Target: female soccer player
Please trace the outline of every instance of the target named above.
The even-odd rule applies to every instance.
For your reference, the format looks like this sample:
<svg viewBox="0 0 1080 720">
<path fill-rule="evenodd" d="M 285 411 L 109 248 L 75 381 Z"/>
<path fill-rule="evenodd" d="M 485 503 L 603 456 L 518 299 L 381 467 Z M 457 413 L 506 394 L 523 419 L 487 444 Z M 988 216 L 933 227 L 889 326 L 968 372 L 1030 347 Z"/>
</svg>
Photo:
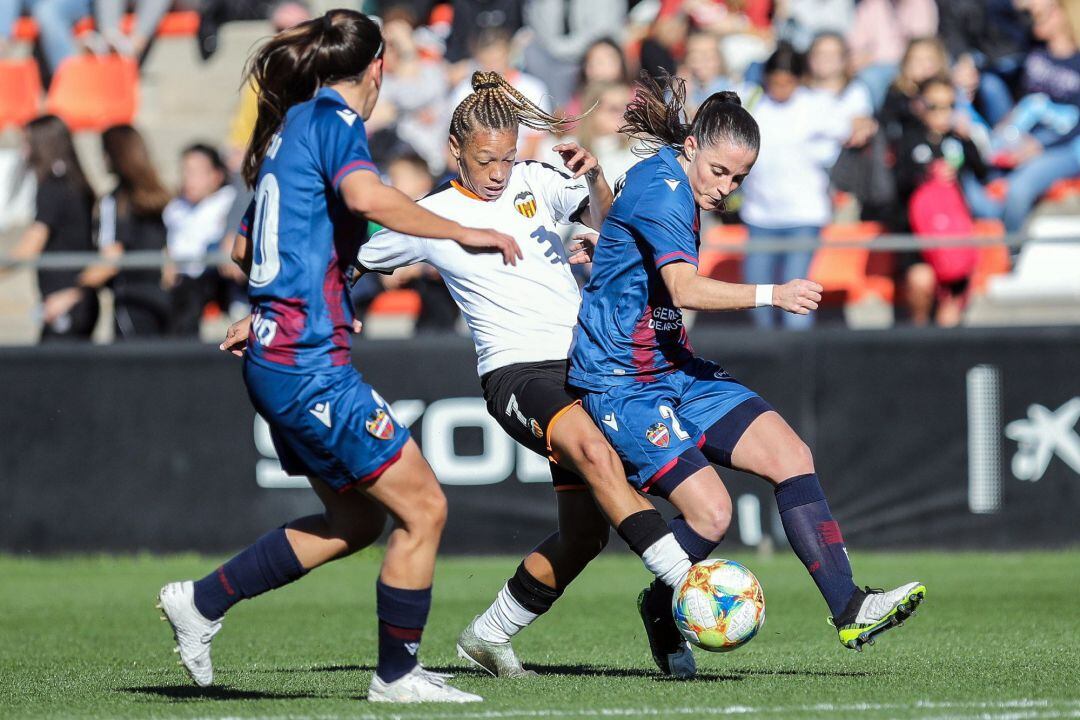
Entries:
<svg viewBox="0 0 1080 720">
<path fill-rule="evenodd" d="M 559 529 L 528 555 L 488 609 L 464 630 L 458 641 L 458 652 L 500 678 L 526 675 L 510 646 L 510 638 L 550 608 L 566 587 L 607 543 L 609 521 L 663 583 L 670 585 L 684 577 L 690 564 L 685 551 L 657 512 L 627 484 L 620 459 L 566 387 L 567 357 L 581 297 L 555 225 L 579 221 L 598 230 L 612 202 L 612 193 L 593 155 L 571 142 L 556 147 L 573 177 L 540 162 L 515 162 L 519 124 L 541 131 L 556 128 L 564 123 L 530 102 L 496 73 L 479 72 L 472 77 L 473 92 L 455 108 L 451 122 L 449 145 L 460 175 L 419 202 L 444 217 L 502 228 L 518 238 L 526 258 L 515 268 L 470 253 L 456 244 L 389 230 L 380 231 L 361 247 L 357 263 L 365 269 L 386 272 L 411 263 L 428 262 L 440 272 L 471 329 L 479 360 L 478 369 L 489 412 L 515 440 L 549 460 L 558 504 Z M 692 654 L 681 653 L 670 661 L 674 673 L 692 674 Z"/>
<path fill-rule="evenodd" d="M 482 699 L 446 685 L 446 678 L 424 671 L 416 657 L 430 605 L 435 556 L 446 514 L 445 496 L 406 428 L 395 420 L 382 399 L 351 366 L 349 332 L 353 319 L 344 276 L 355 256 L 367 219 L 408 234 L 449 239 L 473 250 L 497 250 L 506 262 L 515 263 L 521 252 L 512 238 L 493 231 L 469 229 L 430 213 L 380 181 L 369 155 L 363 123 L 375 104 L 383 75 L 379 27 L 364 14 L 336 10 L 278 34 L 253 56 L 247 77 L 259 90 L 257 123 L 243 162 L 244 179 L 256 190 L 233 252 L 248 272 L 252 305 L 252 341 L 245 355 L 244 378 L 253 404 L 270 425 L 278 454 L 287 473 L 307 475 L 326 509 L 323 514 L 301 518 L 270 532 L 201 580 L 170 583 L 160 591 L 160 606 L 173 628 L 181 660 L 199 686 L 212 683 L 210 644 L 227 610 L 237 602 L 294 581 L 312 569 L 370 544 L 380 535 L 387 512 L 395 519 L 376 589 L 379 636 L 378 662 L 367 699 L 382 702 L 470 702 Z"/>
<path fill-rule="evenodd" d="M 856 588 L 840 531 L 830 512 L 808 447 L 766 401 L 729 376 L 719 365 L 694 357 L 683 322 L 682 309 L 711 311 L 773 306 L 801 315 L 816 309 L 822 287 L 802 278 L 778 286 L 729 284 L 698 275 L 699 209 L 714 210 L 740 185 L 756 161 L 760 140 L 758 126 L 734 93 L 720 92 L 705 101 L 690 124 L 683 121 L 684 84 L 671 77 L 662 83 L 646 79 L 625 115 L 626 131 L 659 151 L 630 170 L 604 224 L 595 251 L 592 276 L 585 289 L 571 356 L 569 383 L 581 390 L 584 406 L 625 461 L 630 481 L 639 489 L 670 500 L 684 515 L 687 525 L 682 543 L 695 562 L 707 557 L 723 537 L 730 522 L 731 500 L 712 463 L 753 473 L 771 481 L 787 537 L 826 600 L 843 645 L 856 649 L 908 616 L 926 593 L 923 585 L 914 581 L 889 592 Z M 671 588 L 656 582 L 640 595 L 639 606 L 657 662 L 683 644 L 671 617 Z"/>
</svg>

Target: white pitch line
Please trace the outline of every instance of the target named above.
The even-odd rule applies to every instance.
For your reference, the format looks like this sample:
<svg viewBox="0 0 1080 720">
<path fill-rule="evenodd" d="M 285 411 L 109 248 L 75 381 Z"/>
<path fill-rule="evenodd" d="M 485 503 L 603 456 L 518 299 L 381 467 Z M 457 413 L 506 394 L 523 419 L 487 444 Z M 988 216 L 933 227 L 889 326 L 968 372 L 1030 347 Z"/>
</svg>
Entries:
<svg viewBox="0 0 1080 720">
<path fill-rule="evenodd" d="M 459 713 L 421 714 L 419 706 L 414 713 L 375 714 L 370 712 L 345 715 L 287 715 L 263 716 L 262 720 L 358 720 L 491 720 L 522 718 L 599 718 L 688 716 L 713 717 L 732 715 L 751 715 L 807 713 L 864 713 L 890 711 L 951 710 L 968 712 L 929 716 L 923 716 L 923 720 L 1050 720 L 1062 718 L 1080 718 L 1080 700 L 1044 700 L 1017 699 L 1000 701 L 918 701 L 911 703 L 887 703 L 817 704 L 778 706 L 677 707 L 661 708 L 603 708 L 572 710 L 555 709 L 468 711 Z M 202 718 L 202 720 L 246 720 L 236 716 Z"/>
</svg>

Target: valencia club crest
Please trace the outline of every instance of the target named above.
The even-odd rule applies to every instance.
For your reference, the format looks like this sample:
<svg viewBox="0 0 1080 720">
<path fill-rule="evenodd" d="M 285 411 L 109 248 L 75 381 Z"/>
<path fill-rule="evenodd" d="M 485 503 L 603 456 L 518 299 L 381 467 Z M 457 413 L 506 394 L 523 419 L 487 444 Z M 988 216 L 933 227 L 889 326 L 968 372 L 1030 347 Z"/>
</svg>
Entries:
<svg viewBox="0 0 1080 720">
<path fill-rule="evenodd" d="M 515 207 L 520 214 L 527 218 L 533 218 L 537 210 L 537 205 L 535 197 L 530 191 L 525 191 L 518 194 L 515 198 Z"/>
</svg>

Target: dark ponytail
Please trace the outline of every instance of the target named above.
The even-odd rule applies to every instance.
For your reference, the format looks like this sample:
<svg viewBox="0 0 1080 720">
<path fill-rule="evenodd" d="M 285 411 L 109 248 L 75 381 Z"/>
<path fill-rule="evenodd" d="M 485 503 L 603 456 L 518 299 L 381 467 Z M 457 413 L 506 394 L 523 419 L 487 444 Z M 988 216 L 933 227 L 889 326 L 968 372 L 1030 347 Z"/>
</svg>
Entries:
<svg viewBox="0 0 1080 720">
<path fill-rule="evenodd" d="M 366 15 L 351 10 L 337 9 L 277 34 L 258 50 L 248 62 L 244 82 L 251 84 L 258 94 L 258 114 L 254 130 L 242 164 L 242 176 L 251 188 L 256 184 L 259 169 L 273 135 L 281 125 L 289 108 L 312 98 L 321 86 L 359 78 L 373 60 L 381 55 L 383 46 L 381 32 L 377 24 Z"/>
<path fill-rule="evenodd" d="M 760 135 L 757 123 L 741 103 L 737 93 L 729 91 L 714 92 L 699 108 L 692 122 L 687 120 L 685 109 L 686 88 L 684 80 L 667 74 L 654 78 L 643 72 L 636 86 L 636 94 L 623 116 L 625 125 L 619 131 L 642 143 L 642 147 L 635 149 L 638 155 L 648 155 L 665 146 L 681 147 L 689 135 L 695 137 L 702 146 L 711 146 L 722 140 L 757 151 L 760 145 Z"/>
</svg>

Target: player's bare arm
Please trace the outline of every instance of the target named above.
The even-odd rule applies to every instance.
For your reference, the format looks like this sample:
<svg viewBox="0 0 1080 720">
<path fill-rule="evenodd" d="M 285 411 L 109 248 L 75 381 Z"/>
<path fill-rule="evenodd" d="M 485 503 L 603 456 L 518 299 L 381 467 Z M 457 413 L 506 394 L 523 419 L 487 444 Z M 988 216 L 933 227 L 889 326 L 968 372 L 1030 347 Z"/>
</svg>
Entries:
<svg viewBox="0 0 1080 720">
<path fill-rule="evenodd" d="M 685 262 L 672 262 L 661 268 L 660 273 L 676 307 L 689 310 L 720 311 L 740 310 L 769 305 L 796 314 L 805 315 L 818 308 L 821 298 L 822 286 L 815 282 L 803 279 L 796 279 L 782 285 L 764 286 L 723 282 L 699 275 L 695 266 Z M 757 297 L 763 288 L 768 297 Z"/>
<path fill-rule="evenodd" d="M 352 173 L 345 178 L 340 187 L 342 198 L 350 210 L 394 231 L 414 236 L 436 239 L 450 239 L 467 248 L 500 252 L 506 264 L 515 265 L 523 256 L 521 249 L 512 237 L 494 230 L 463 227 L 457 223 L 439 216 L 418 205 L 401 192 L 385 184 L 373 173 Z"/>
<path fill-rule="evenodd" d="M 586 149 L 574 142 L 570 142 L 554 146 L 553 150 L 559 153 L 563 160 L 565 167 L 572 172 L 574 179 L 585 176 L 589 191 L 589 205 L 579 218 L 581 223 L 595 230 L 599 230 L 610 209 L 613 199 L 613 193 L 596 158 Z"/>
</svg>

